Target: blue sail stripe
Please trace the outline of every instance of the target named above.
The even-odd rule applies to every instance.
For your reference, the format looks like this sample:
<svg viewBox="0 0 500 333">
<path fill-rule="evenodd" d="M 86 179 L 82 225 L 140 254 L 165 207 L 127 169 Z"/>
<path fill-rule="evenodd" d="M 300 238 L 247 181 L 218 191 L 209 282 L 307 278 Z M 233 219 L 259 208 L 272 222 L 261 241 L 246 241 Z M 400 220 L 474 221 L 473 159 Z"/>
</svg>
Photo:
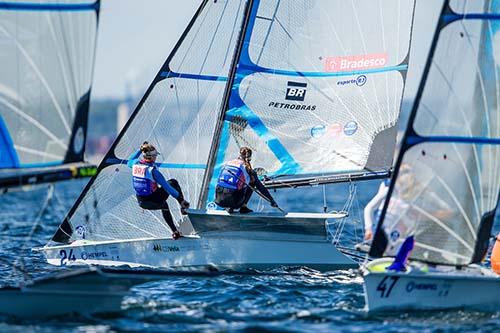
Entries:
<svg viewBox="0 0 500 333">
<path fill-rule="evenodd" d="M 250 69 L 257 73 L 267 73 L 285 76 L 315 77 L 330 77 L 351 76 L 355 75 L 376 73 L 396 71 L 404 71 L 408 69 L 408 65 L 403 65 L 384 67 L 364 70 L 343 72 L 302 72 L 271 69 L 257 66 L 250 66 L 242 64 L 239 66 L 243 69 Z M 162 72 L 159 76 L 166 78 L 172 78 L 170 77 L 189 79 L 212 81 L 227 81 L 228 77 L 186 73 L 168 72 Z"/>
<path fill-rule="evenodd" d="M 446 23 L 450 23 L 454 21 L 461 20 L 500 20 L 500 14 L 486 13 L 461 14 L 451 13 L 449 14 L 443 15 L 442 20 Z"/>
<path fill-rule="evenodd" d="M 483 144 L 500 145 L 500 138 L 476 137 L 471 137 L 449 136 L 417 136 L 413 135 L 407 137 L 407 143 L 412 146 L 422 143 L 428 142 L 441 143 L 439 142 L 446 143 L 456 143 Z"/>
<path fill-rule="evenodd" d="M 1 115 L 0 116 L 0 168 L 17 168 L 19 165 L 19 159 L 13 143 L 12 137 L 11 137 L 7 127 Z"/>
<path fill-rule="evenodd" d="M 252 65 L 248 65 L 242 64 L 239 66 L 243 69 L 251 70 L 251 71 L 259 73 L 268 73 L 278 75 L 289 76 L 312 77 L 331 77 L 350 76 L 364 74 L 378 73 L 394 71 L 404 71 L 408 69 L 408 65 L 404 64 L 396 66 L 392 66 L 384 67 L 353 71 L 329 72 L 309 72 L 291 71 L 275 69 L 268 68 Z"/>
<path fill-rule="evenodd" d="M 162 72 L 159 77 L 170 78 L 176 78 L 193 79 L 197 80 L 214 81 L 220 81 L 224 82 L 228 80 L 228 78 L 227 77 L 219 76 L 206 75 L 198 74 L 180 73 L 169 71 L 171 72 Z"/>
<path fill-rule="evenodd" d="M 156 163 L 156 165 L 160 168 L 181 169 L 205 169 L 207 165 L 203 164 L 199 164 L 181 163 Z M 129 160 L 127 159 L 109 158 L 105 161 L 110 164 L 127 164 Z"/>
<path fill-rule="evenodd" d="M 205 169 L 207 165 L 203 164 L 191 164 L 171 163 L 160 163 L 156 165 L 161 168 L 180 169 Z"/>
<path fill-rule="evenodd" d="M 84 11 L 95 10 L 99 9 L 99 1 L 92 3 L 71 3 L 66 4 L 54 3 L 44 3 L 46 4 L 38 3 L 25 3 L 21 2 L 17 3 L 11 2 L 0 2 L 0 10 L 14 10 L 37 11 Z"/>
</svg>

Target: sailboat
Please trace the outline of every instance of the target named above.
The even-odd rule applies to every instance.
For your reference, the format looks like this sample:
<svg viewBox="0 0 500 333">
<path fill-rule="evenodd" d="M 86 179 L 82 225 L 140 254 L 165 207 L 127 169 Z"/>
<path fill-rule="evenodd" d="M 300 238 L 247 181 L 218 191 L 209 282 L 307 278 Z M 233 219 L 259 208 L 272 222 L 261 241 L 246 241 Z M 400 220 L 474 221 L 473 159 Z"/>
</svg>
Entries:
<svg viewBox="0 0 500 333">
<path fill-rule="evenodd" d="M 173 50 L 158 73 L 126 125 L 98 168 L 97 175 L 92 178 L 48 244 L 39 250 L 44 252 L 49 263 L 62 266 L 76 264 L 122 265 L 186 269 L 214 267 L 218 269 L 270 268 L 280 266 L 303 265 L 323 270 L 357 267 L 357 263 L 339 251 L 327 238 L 325 219 L 342 220 L 346 213 L 315 213 L 311 212 L 232 214 L 219 210 L 214 201 L 216 179 L 224 161 L 234 158 L 241 146 L 250 146 L 254 152 L 254 163 L 269 188 L 291 188 L 389 177 L 398 120 L 408 65 L 410 38 L 414 7 L 414 0 L 371 1 L 311 0 L 291 1 L 241 0 L 237 1 L 203 1 Z M 186 219 L 182 217 L 174 200 L 169 203 L 184 238 L 174 241 L 159 212 L 143 210 L 138 207 L 131 185 L 131 172 L 127 166 L 128 158 L 146 140 L 154 144 L 162 154 L 164 160 L 157 165 L 166 176 L 177 179 L 182 186 L 185 198 L 195 207 Z"/>
<path fill-rule="evenodd" d="M 370 252 L 371 257 L 386 257 L 371 261 L 363 267 L 366 306 L 368 311 L 422 309 L 475 308 L 482 310 L 500 310 L 500 276 L 481 264 L 486 255 L 498 205 L 500 186 L 500 146 L 499 77 L 498 38 L 500 30 L 500 1 L 445 1 L 439 19 L 427 62 L 405 134 L 387 197 Z"/>
<path fill-rule="evenodd" d="M 122 310 L 125 297 L 130 294 L 130 290 L 133 286 L 167 278 L 169 273 L 160 271 L 104 268 L 90 267 L 76 268 L 47 275 L 43 277 L 28 281 L 17 287 L 7 286 L 0 288 L 0 314 L 25 319 L 38 319 L 66 315 L 76 314 L 81 316 L 102 313 L 118 312 Z"/>
<path fill-rule="evenodd" d="M 0 191 L 4 192 L 8 189 L 21 186 L 55 182 L 74 178 L 89 177 L 95 174 L 96 167 L 84 161 L 84 154 L 87 130 L 90 90 L 92 79 L 100 0 L 83 0 L 79 2 L 65 1 L 39 1 L 35 3 L 18 1 L 0 3 L 0 41 L 1 45 L 0 64 Z"/>
</svg>

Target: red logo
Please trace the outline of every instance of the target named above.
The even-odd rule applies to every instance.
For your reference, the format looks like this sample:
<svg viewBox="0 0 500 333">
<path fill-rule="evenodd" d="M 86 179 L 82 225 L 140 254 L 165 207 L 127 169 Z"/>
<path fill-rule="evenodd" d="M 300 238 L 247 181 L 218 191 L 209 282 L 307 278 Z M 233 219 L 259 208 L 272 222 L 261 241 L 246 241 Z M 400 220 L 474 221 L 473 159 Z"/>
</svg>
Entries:
<svg viewBox="0 0 500 333">
<path fill-rule="evenodd" d="M 383 53 L 379 54 L 371 54 L 350 56 L 332 57 L 325 57 L 325 72 L 338 72 L 353 71 L 369 69 L 375 68 L 379 68 L 385 66 L 387 62 L 387 53 Z"/>
<path fill-rule="evenodd" d="M 338 136 L 342 131 L 342 125 L 337 123 L 333 123 L 328 127 L 327 134 L 331 136 Z"/>
</svg>

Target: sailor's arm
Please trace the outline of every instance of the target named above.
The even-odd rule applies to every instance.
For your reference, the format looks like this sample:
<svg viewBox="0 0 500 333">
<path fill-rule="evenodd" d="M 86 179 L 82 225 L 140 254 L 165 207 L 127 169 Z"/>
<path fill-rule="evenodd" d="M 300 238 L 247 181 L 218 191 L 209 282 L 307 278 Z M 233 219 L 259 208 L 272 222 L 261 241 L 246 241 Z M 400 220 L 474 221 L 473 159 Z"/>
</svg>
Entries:
<svg viewBox="0 0 500 333">
<path fill-rule="evenodd" d="M 167 192 L 169 194 L 175 198 L 178 202 L 182 202 L 184 200 L 183 199 L 178 191 L 169 184 L 165 179 L 161 172 L 155 168 L 153 168 L 152 173 L 152 175 L 155 181 L 163 187 Z"/>
<path fill-rule="evenodd" d="M 133 166 L 137 161 L 141 153 L 141 151 L 139 150 L 130 155 L 128 160 L 127 165 L 130 168 L 134 167 Z"/>
<path fill-rule="evenodd" d="M 254 183 L 254 185 L 258 191 L 266 197 L 270 202 L 273 207 L 277 205 L 274 199 L 266 187 L 262 184 L 257 175 L 255 171 L 254 171 L 252 175 L 255 180 Z"/>
<path fill-rule="evenodd" d="M 364 212 L 364 220 L 365 240 L 368 240 L 372 238 L 374 222 L 379 222 L 377 221 L 373 221 L 374 212 L 375 212 L 377 208 L 381 205 L 385 198 L 387 194 L 387 188 L 382 182 L 377 193 L 370 201 L 365 207 Z"/>
</svg>

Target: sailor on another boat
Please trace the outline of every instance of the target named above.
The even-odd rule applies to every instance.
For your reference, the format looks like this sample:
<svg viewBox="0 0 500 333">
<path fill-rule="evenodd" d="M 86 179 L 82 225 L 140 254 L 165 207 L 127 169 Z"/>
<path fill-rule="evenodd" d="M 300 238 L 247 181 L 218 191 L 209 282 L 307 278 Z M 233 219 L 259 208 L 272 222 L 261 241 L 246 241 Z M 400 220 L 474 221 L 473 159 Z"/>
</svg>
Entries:
<svg viewBox="0 0 500 333">
<path fill-rule="evenodd" d="M 175 240 L 181 237 L 180 233 L 177 229 L 174 223 L 167 201 L 169 195 L 173 196 L 179 203 L 181 207 L 181 213 L 186 214 L 190 204 L 184 199 L 181 188 L 176 179 L 166 180 L 155 164 L 156 159 L 159 154 L 153 145 L 146 141 L 140 146 L 140 150 L 131 155 L 127 164 L 132 170 L 133 187 L 140 207 L 147 210 L 161 210 L 163 217 L 173 233 L 171 237 Z"/>
<path fill-rule="evenodd" d="M 421 233 L 424 228 L 433 228 L 436 223 L 431 220 L 423 219 L 418 207 L 423 206 L 434 219 L 445 221 L 451 218 L 453 212 L 447 203 L 435 193 L 419 182 L 414 174 L 410 165 L 403 163 L 400 168 L 397 182 L 386 212 L 384 224 L 384 230 L 389 239 L 386 254 L 395 255 L 405 239 L 407 235 L 412 235 L 416 232 Z M 364 214 L 365 240 L 368 241 L 372 239 L 372 231 L 376 226 L 380 217 L 386 198 L 389 186 L 388 182 L 383 182 L 380 186 L 378 192 L 365 208 Z M 420 199 L 420 195 L 424 190 L 429 199 L 425 202 Z M 416 231 L 417 225 L 420 220 L 420 230 Z M 436 243 L 440 240 L 436 238 Z"/>
<path fill-rule="evenodd" d="M 220 206 L 226 208 L 231 214 L 234 209 L 239 209 L 239 213 L 249 213 L 254 211 L 247 207 L 253 191 L 258 191 L 260 195 L 269 201 L 272 207 L 279 207 L 267 189 L 259 180 L 257 174 L 253 169 L 250 163 L 252 155 L 252 150 L 247 147 L 241 147 L 239 157 L 225 163 L 220 172 L 216 188 L 216 196 L 215 203 Z"/>
</svg>

